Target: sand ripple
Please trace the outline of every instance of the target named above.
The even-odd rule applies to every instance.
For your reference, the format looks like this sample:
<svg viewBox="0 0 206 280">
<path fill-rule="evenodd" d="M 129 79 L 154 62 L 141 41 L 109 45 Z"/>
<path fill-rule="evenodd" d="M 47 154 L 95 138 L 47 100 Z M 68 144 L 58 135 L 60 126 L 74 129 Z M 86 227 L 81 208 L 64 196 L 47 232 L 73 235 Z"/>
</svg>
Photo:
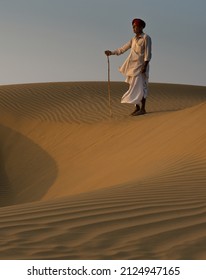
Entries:
<svg viewBox="0 0 206 280">
<path fill-rule="evenodd" d="M 206 259 L 206 147 L 205 143 L 206 135 L 206 91 L 204 87 L 182 85 L 150 84 L 150 96 L 148 100 L 147 115 L 133 118 L 129 116 L 133 106 L 120 104 L 120 99 L 127 87 L 124 83 L 112 83 L 112 97 L 113 119 L 109 115 L 107 89 L 107 84 L 103 82 L 75 82 L 71 83 L 56 83 L 0 86 L 0 111 L 1 117 L 0 136 L 0 179 L 0 259 Z"/>
</svg>

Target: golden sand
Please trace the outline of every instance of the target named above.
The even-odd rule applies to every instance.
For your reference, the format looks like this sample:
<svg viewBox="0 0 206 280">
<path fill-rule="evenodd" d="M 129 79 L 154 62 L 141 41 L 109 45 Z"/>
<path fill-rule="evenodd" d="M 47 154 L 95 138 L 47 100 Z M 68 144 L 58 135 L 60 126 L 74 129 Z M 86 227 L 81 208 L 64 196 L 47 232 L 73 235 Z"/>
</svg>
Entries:
<svg viewBox="0 0 206 280">
<path fill-rule="evenodd" d="M 206 87 L 164 84 L 150 84 L 150 92 L 147 105 L 147 115 L 131 117 L 133 106 L 120 103 L 120 98 L 127 88 L 126 83 L 116 82 L 111 84 L 113 118 L 110 118 L 108 105 L 107 82 L 69 82 L 67 83 L 53 83 L 0 86 L 0 176 L 0 259 L 206 259 Z"/>
</svg>

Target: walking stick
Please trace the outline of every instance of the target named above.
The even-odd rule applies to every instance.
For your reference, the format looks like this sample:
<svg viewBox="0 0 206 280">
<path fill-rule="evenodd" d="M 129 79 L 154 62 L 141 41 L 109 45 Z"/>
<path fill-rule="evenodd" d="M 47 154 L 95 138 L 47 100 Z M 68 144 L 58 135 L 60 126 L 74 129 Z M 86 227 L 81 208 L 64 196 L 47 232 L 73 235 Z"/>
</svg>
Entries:
<svg viewBox="0 0 206 280">
<path fill-rule="evenodd" d="M 108 68 L 108 99 L 109 105 L 110 117 L 112 117 L 112 113 L 111 100 L 111 94 L 110 79 L 110 65 L 109 56 L 107 56 Z"/>
</svg>

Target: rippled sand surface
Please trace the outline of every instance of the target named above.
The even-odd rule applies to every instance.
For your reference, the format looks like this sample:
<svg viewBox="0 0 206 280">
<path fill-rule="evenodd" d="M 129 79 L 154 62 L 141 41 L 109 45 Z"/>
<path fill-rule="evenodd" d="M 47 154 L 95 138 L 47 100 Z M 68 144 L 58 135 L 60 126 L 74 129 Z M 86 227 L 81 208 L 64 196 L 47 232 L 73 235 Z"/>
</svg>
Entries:
<svg viewBox="0 0 206 280">
<path fill-rule="evenodd" d="M 110 117 L 108 105 L 107 82 L 67 82 L 0 86 L 0 258 L 1 259 L 206 259 L 206 88 L 197 86 L 164 84 L 150 84 L 150 92 L 147 103 L 147 115 L 131 117 L 133 106 L 120 103 L 121 96 L 127 89 L 126 83 L 116 82 L 111 83 L 112 106 L 113 116 Z"/>
</svg>

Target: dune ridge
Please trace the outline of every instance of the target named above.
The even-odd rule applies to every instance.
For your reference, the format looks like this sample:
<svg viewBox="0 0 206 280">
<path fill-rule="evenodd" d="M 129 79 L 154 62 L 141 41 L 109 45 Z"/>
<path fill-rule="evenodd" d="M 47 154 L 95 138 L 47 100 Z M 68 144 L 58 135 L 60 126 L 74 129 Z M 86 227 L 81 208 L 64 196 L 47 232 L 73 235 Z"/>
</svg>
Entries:
<svg viewBox="0 0 206 280">
<path fill-rule="evenodd" d="M 0 110 L 1 114 L 0 139 L 1 173 L 0 192 L 0 259 L 205 259 L 206 203 L 206 150 L 205 146 L 206 132 L 205 126 L 206 112 L 206 88 L 187 85 L 150 84 L 150 94 L 148 100 L 147 115 L 133 118 L 129 116 L 133 106 L 120 104 L 120 99 L 127 87 L 125 83 L 112 82 L 112 99 L 113 119 L 109 115 L 107 89 L 107 82 L 67 82 L 53 83 L 0 86 Z"/>
</svg>

